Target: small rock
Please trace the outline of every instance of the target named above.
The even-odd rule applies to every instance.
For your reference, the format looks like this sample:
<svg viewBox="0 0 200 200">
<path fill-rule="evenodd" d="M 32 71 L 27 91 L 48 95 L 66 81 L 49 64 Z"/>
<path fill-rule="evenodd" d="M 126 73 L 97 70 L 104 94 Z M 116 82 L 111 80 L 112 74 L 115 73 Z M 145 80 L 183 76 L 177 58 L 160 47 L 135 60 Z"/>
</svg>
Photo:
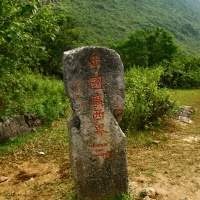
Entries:
<svg viewBox="0 0 200 200">
<path fill-rule="evenodd" d="M 35 127 L 31 129 L 33 130 L 31 131 L 36 132 L 36 128 Z"/>
<path fill-rule="evenodd" d="M 29 180 L 30 181 L 34 181 L 35 180 L 32 176 Z"/>
<path fill-rule="evenodd" d="M 187 197 L 183 198 L 180 200 L 191 200 Z"/>
<path fill-rule="evenodd" d="M 10 177 L 0 176 L 0 182 L 4 182 L 8 180 L 9 178 Z"/>
<path fill-rule="evenodd" d="M 145 188 L 140 192 L 140 196 L 143 197 L 149 196 L 150 197 L 155 197 L 156 193 L 155 189 L 153 188 Z"/>
<path fill-rule="evenodd" d="M 158 144 L 161 142 L 157 140 L 153 140 L 153 143 Z"/>
<path fill-rule="evenodd" d="M 39 155 L 45 155 L 45 153 L 43 152 L 38 152 Z"/>
</svg>

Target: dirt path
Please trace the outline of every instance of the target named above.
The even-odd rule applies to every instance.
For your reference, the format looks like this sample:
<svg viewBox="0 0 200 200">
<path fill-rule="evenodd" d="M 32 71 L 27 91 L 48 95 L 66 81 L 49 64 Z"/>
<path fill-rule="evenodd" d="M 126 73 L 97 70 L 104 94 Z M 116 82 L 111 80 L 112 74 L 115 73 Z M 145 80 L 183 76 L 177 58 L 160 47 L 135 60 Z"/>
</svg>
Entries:
<svg viewBox="0 0 200 200">
<path fill-rule="evenodd" d="M 164 130 L 154 133 L 160 135 L 160 140 L 155 140 L 149 145 L 138 146 L 128 141 L 127 149 L 128 165 L 130 188 L 130 193 L 137 196 L 143 188 L 150 187 L 156 189 L 156 196 L 152 199 L 163 200 L 200 200 L 200 133 L 197 131 L 200 130 L 200 115 L 198 111 L 194 117 L 193 123 L 180 125 L 172 127 L 168 130 Z M 46 133 L 30 140 L 23 148 L 21 147 L 14 153 L 4 157 L 0 155 L 0 200 L 4 200 L 8 199 L 15 200 L 29 200 L 42 199 L 55 200 L 62 199 L 69 200 L 71 195 L 74 191 L 74 186 L 70 171 L 68 146 L 66 144 L 66 123 L 64 119 L 53 124 L 51 130 L 45 130 Z M 163 138 L 167 139 L 164 142 Z"/>
<path fill-rule="evenodd" d="M 181 199 L 200 200 L 200 136 L 192 134 L 189 130 L 192 125 L 188 125 L 188 127 L 184 127 L 185 130 L 180 130 L 176 132 L 166 133 L 169 138 L 167 142 L 163 145 L 158 143 L 158 146 L 151 146 L 148 148 L 137 148 L 133 149 L 129 146 L 128 153 L 130 181 L 130 184 L 133 194 L 137 194 L 144 188 L 150 187 L 155 189 L 157 194 L 156 199 L 169 200 L 183 200 Z"/>
</svg>

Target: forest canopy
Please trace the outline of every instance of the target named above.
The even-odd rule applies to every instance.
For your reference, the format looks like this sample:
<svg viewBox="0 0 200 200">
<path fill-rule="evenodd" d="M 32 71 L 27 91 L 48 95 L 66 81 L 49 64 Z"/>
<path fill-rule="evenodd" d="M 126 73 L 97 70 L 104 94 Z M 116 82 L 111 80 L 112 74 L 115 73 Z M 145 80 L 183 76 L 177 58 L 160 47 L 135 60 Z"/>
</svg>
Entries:
<svg viewBox="0 0 200 200">
<path fill-rule="evenodd" d="M 1 75 L 4 70 L 22 69 L 26 67 L 30 68 L 33 70 L 38 70 L 43 73 L 51 75 L 54 74 L 58 74 L 62 72 L 61 67 L 62 52 L 70 49 L 74 47 L 79 35 L 79 31 L 76 28 L 76 20 L 72 17 L 68 15 L 59 7 L 54 6 L 50 4 L 44 4 L 37 0 L 26 1 L 14 0 L 1 0 L 0 21 L 0 55 Z"/>
</svg>

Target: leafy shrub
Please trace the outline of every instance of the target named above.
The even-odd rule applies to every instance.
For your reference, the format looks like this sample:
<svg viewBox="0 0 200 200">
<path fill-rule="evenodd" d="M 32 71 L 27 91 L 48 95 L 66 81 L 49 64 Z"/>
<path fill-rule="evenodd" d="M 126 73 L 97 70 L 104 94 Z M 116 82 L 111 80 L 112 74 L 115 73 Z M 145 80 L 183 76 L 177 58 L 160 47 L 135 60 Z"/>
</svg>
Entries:
<svg viewBox="0 0 200 200">
<path fill-rule="evenodd" d="M 120 44 L 117 44 L 114 48 L 118 51 L 122 58 L 123 63 L 124 63 L 126 68 L 129 68 L 134 65 L 144 67 L 158 65 L 164 61 L 168 61 L 170 63 L 172 62 L 173 58 L 177 56 L 179 49 L 176 43 L 175 43 L 173 34 L 166 30 L 162 28 L 157 28 L 156 30 L 150 29 L 145 30 L 141 30 L 139 29 L 133 32 L 125 41 Z"/>
<path fill-rule="evenodd" d="M 59 81 L 53 78 L 46 77 L 39 74 L 26 73 L 15 71 L 12 74 L 7 71 L 2 78 L 0 84 L 0 91 L 1 89 L 0 98 L 0 119 L 6 118 L 16 114 L 35 113 L 46 121 L 50 121 L 60 116 L 64 116 L 69 105 L 67 102 L 65 93 L 64 92 L 64 87 L 62 81 Z"/>
<path fill-rule="evenodd" d="M 177 88 L 183 89 L 200 88 L 200 69 L 197 71 L 183 72 L 183 75 L 178 79 L 175 81 L 179 84 L 177 84 Z"/>
<path fill-rule="evenodd" d="M 121 125 L 125 132 L 126 131 L 137 130 L 160 125 L 169 117 L 173 115 L 175 108 L 175 104 L 170 101 L 169 94 L 166 89 L 160 89 L 158 86 L 161 74 L 164 72 L 162 68 L 149 69 L 133 68 L 125 73 L 126 95 L 126 108 L 124 116 Z"/>
<path fill-rule="evenodd" d="M 77 24 L 75 19 L 67 14 L 65 9 L 60 6 L 51 4 L 48 0 L 46 4 L 45 1 L 35 0 L 24 1 L 20 0 L 6 0 L 0 2 L 0 28 L 1 26 L 0 35 L 0 77 L 2 70 L 22 69 L 26 66 L 34 70 L 37 69 L 44 74 L 55 75 L 62 75 L 61 60 L 63 51 L 71 49 L 75 47 L 79 36 L 79 30 L 76 28 Z"/>
<path fill-rule="evenodd" d="M 161 87 L 165 87 L 175 89 L 185 89 L 200 88 L 200 68 L 199 70 L 193 71 L 186 71 L 188 72 L 181 70 L 171 70 L 173 71 L 166 70 L 162 76 L 161 78 L 160 85 Z"/>
<path fill-rule="evenodd" d="M 166 87 L 176 89 L 187 89 L 200 88 L 200 58 L 191 56 L 183 55 L 175 59 L 172 64 L 165 62 L 167 63 L 162 63 L 164 68 L 166 69 L 163 74 L 161 78 L 161 84 L 159 85 Z"/>
</svg>

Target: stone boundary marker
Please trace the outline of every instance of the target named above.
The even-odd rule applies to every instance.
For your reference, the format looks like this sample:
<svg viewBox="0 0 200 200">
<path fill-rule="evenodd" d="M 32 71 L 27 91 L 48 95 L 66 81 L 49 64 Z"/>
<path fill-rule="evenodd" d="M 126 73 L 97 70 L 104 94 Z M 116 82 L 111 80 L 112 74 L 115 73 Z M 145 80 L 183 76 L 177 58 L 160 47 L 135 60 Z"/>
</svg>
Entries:
<svg viewBox="0 0 200 200">
<path fill-rule="evenodd" d="M 68 120 L 70 155 L 70 159 L 72 172 L 76 186 L 77 195 L 79 200 L 103 200 L 109 198 L 115 197 L 119 194 L 128 192 L 128 179 L 126 153 L 126 138 L 118 124 L 122 118 L 125 106 L 124 67 L 118 54 L 113 50 L 101 47 L 86 46 L 69 51 L 63 53 L 64 76 L 64 80 L 66 91 L 70 101 L 73 112 L 72 116 Z"/>
</svg>

